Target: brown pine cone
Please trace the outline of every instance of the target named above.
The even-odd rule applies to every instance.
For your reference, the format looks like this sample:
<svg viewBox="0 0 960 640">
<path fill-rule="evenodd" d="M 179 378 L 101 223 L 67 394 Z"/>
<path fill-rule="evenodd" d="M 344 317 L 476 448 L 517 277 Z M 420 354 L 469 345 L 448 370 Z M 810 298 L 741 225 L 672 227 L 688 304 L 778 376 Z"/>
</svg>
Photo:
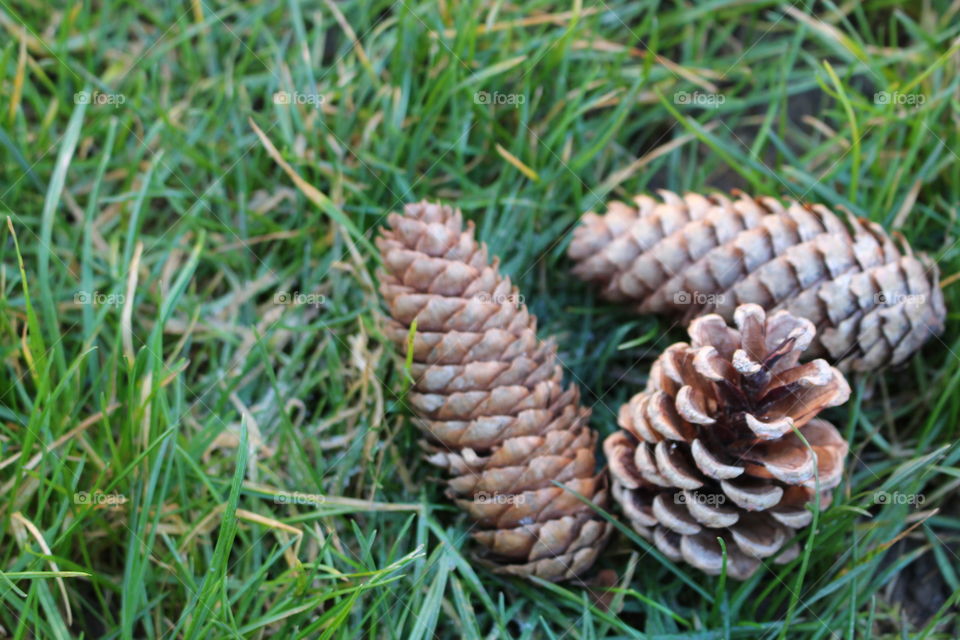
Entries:
<svg viewBox="0 0 960 640">
<path fill-rule="evenodd" d="M 768 316 L 760 306 L 748 303 L 734 310 L 735 331 L 716 313 L 699 317 L 689 325 L 690 343 L 674 343 L 653 364 L 646 389 L 620 408 L 619 424 L 623 429 L 603 442 L 613 480 L 612 493 L 634 528 L 673 561 L 683 560 L 713 576 L 722 572 L 722 555 L 718 537 L 726 542 L 728 576 L 745 579 L 813 519 L 806 505 L 813 502 L 819 485 L 821 509 L 829 505 L 832 490 L 840 482 L 848 446 L 832 424 L 814 417 L 824 408 L 845 403 L 851 391 L 842 374 L 821 359 L 799 365 L 800 356 L 816 336 L 812 322 L 781 311 Z M 799 551 L 796 542 L 774 560 L 780 564 L 795 558 Z M 810 444 L 808 448 L 793 428 Z"/>
<path fill-rule="evenodd" d="M 580 406 L 577 387 L 564 389 L 554 343 L 536 339 L 536 318 L 529 313 L 515 287 L 498 272 L 498 262 L 489 263 L 486 246 L 476 241 L 472 222 L 464 230 L 461 213 L 449 207 L 424 202 L 405 206 L 404 215 L 393 213 L 377 243 L 382 255 L 381 289 L 391 316 L 385 333 L 405 353 L 411 324 L 417 322 L 412 346 L 415 389 L 408 397 L 418 424 L 428 438 L 429 461 L 449 471 L 448 493 L 475 522 L 473 536 L 486 548 L 485 559 L 501 573 L 561 580 L 579 576 L 592 565 L 613 528 L 570 492 L 553 484 L 555 480 L 602 506 L 608 501 L 605 477 L 595 474 L 596 433 L 588 427 L 589 409 Z"/>
<path fill-rule="evenodd" d="M 584 280 L 602 285 L 601 294 L 609 300 L 637 302 L 640 312 L 682 315 L 685 320 L 714 311 L 729 320 L 739 304 L 756 303 L 771 311 L 784 309 L 813 321 L 819 331 L 808 357 L 827 356 L 843 370 L 870 370 L 902 362 L 932 336 L 941 332 L 946 314 L 936 264 L 924 255 L 915 255 L 902 238 L 899 247 L 878 224 L 850 217 L 846 222 L 822 205 L 783 203 L 773 198 L 753 198 L 735 191 L 732 198 L 719 193 L 709 196 L 690 193 L 682 197 L 662 190 L 662 203 L 647 195 L 636 196 L 634 206 L 612 201 L 605 215 L 585 214 L 568 251 L 577 263 L 573 272 Z"/>
</svg>

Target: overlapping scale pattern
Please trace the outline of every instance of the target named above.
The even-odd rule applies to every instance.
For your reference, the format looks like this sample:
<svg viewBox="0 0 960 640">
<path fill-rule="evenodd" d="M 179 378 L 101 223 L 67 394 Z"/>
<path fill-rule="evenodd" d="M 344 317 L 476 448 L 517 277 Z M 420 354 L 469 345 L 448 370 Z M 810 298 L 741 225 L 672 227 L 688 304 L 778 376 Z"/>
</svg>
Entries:
<svg viewBox="0 0 960 640">
<path fill-rule="evenodd" d="M 820 494 L 820 508 L 830 505 L 831 491 L 840 482 L 848 446 L 832 424 L 816 417 L 822 409 L 846 402 L 851 389 L 841 373 L 821 359 L 801 364 L 800 357 L 816 337 L 813 323 L 782 310 L 769 315 L 757 304 L 744 304 L 734 310 L 735 329 L 716 313 L 698 317 L 689 326 L 690 343 L 674 343 L 653 364 L 646 389 L 620 408 L 619 421 L 621 429 L 603 442 L 613 481 L 612 492 L 632 526 L 671 559 L 686 562 L 710 574 L 720 574 L 723 559 L 718 537 L 724 540 L 728 556 L 728 576 L 745 580 L 768 558 L 778 552 L 813 516 L 808 506 Z M 775 557 L 776 562 L 788 562 L 799 552 L 796 542 Z"/>
<path fill-rule="evenodd" d="M 499 275 L 496 260 L 489 262 L 486 247 L 475 240 L 472 223 L 465 227 L 460 212 L 449 207 L 425 202 L 406 206 L 403 214 L 391 214 L 378 243 L 382 256 L 381 291 L 390 312 L 386 334 L 405 354 L 412 324 L 417 323 L 412 339 L 414 389 L 407 398 L 427 439 L 428 459 L 449 472 L 448 493 L 474 522 L 473 535 L 485 549 L 484 558 L 500 572 L 559 581 L 579 576 L 592 565 L 610 534 L 611 526 L 557 482 L 604 506 L 608 493 L 605 476 L 595 474 L 596 433 L 588 427 L 589 409 L 580 406 L 577 387 L 564 388 L 554 343 L 536 338 L 536 318 L 529 313 L 509 279 Z"/>
<path fill-rule="evenodd" d="M 905 242 L 896 242 L 877 224 L 856 218 L 842 219 L 824 206 L 751 197 L 744 194 L 683 195 L 662 190 L 660 200 L 648 195 L 637 196 L 632 204 L 611 202 L 605 215 L 585 214 L 568 251 L 576 263 L 574 274 L 598 285 L 607 299 L 636 303 L 641 312 L 681 315 L 687 320 L 712 311 L 730 320 L 737 305 L 754 302 L 771 311 L 783 309 L 811 320 L 819 331 L 808 357 L 827 356 L 842 370 L 870 370 L 902 362 L 932 336 L 941 332 L 946 314 L 936 264 L 923 255 L 915 255 Z"/>
</svg>

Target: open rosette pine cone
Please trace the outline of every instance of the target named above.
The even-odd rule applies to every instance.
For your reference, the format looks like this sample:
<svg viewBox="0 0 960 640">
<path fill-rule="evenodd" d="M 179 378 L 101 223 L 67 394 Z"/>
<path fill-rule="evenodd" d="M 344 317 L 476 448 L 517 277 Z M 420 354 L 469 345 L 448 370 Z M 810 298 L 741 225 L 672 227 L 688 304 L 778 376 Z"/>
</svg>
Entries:
<svg viewBox="0 0 960 640">
<path fill-rule="evenodd" d="M 728 576 L 744 580 L 755 572 L 762 560 L 775 554 L 813 519 L 808 506 L 820 495 L 820 508 L 830 504 L 831 490 L 840 483 L 848 446 L 833 425 L 815 417 L 822 409 L 846 402 L 851 389 L 841 373 L 820 359 L 799 365 L 800 356 L 816 337 L 813 323 L 782 310 L 768 316 L 759 305 L 745 304 L 734 310 L 735 330 L 714 313 L 694 319 L 689 327 L 690 343 L 674 343 L 654 362 L 646 389 L 620 408 L 619 431 L 605 439 L 604 447 L 613 480 L 612 492 L 634 529 L 674 561 L 684 561 L 714 576 L 722 571 L 723 557 L 718 538 L 725 540 Z M 774 560 L 781 564 L 796 558 L 800 548 L 795 542 Z"/>
<path fill-rule="evenodd" d="M 636 195 L 632 204 L 611 201 L 606 214 L 586 213 L 569 248 L 576 276 L 599 286 L 603 298 L 636 304 L 641 312 L 671 314 L 688 319 L 707 313 L 717 313 L 730 321 L 737 305 L 756 302 L 769 311 L 783 309 L 812 321 L 819 331 L 806 357 L 828 357 L 843 370 L 867 371 L 902 362 L 934 335 L 941 333 L 946 315 L 936 263 L 923 254 L 915 254 L 900 236 L 897 243 L 877 224 L 850 216 L 842 219 L 823 205 L 783 202 L 771 197 L 755 198 L 735 191 L 731 198 L 719 192 L 708 196 L 692 193 L 683 196 L 661 190 L 662 201 L 648 195 Z"/>
<path fill-rule="evenodd" d="M 515 287 L 498 272 L 498 262 L 489 263 L 486 246 L 476 241 L 472 222 L 465 227 L 459 210 L 425 202 L 406 206 L 403 215 L 393 213 L 377 243 L 382 255 L 381 291 L 390 312 L 385 334 L 405 353 L 413 324 L 412 349 L 414 389 L 407 398 L 427 439 L 428 460 L 449 472 L 448 493 L 475 523 L 473 535 L 486 550 L 484 557 L 498 572 L 556 580 L 578 577 L 592 566 L 613 527 L 558 482 L 602 506 L 607 502 L 606 476 L 595 474 L 596 433 L 587 426 L 590 410 L 579 405 L 579 391 L 574 385 L 564 390 L 554 342 L 536 339 L 536 318 L 528 312 Z"/>
</svg>

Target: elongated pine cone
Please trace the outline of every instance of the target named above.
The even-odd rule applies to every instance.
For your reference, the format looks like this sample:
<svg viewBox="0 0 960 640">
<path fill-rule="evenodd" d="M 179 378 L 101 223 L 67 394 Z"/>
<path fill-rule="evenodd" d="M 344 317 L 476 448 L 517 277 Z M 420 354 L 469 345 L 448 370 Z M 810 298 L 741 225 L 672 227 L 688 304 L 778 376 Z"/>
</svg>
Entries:
<svg viewBox="0 0 960 640">
<path fill-rule="evenodd" d="M 536 338 L 536 318 L 528 312 L 515 287 L 498 272 L 498 261 L 488 262 L 486 246 L 476 241 L 472 222 L 464 228 L 461 213 L 449 207 L 425 202 L 406 206 L 403 215 L 393 213 L 377 243 L 382 255 L 381 291 L 391 314 L 386 334 L 405 353 L 412 323 L 417 322 L 412 344 L 415 390 L 407 396 L 427 440 L 428 460 L 449 472 L 448 493 L 475 522 L 473 535 L 485 549 L 484 558 L 498 572 L 558 581 L 579 576 L 593 564 L 613 528 L 570 491 L 553 484 L 558 482 L 603 506 L 608 494 L 605 477 L 595 474 L 596 433 L 588 427 L 589 409 L 580 406 L 577 387 L 564 389 L 554 343 Z"/>
<path fill-rule="evenodd" d="M 712 311 L 730 320 L 737 305 L 756 302 L 768 310 L 784 309 L 813 321 L 819 332 L 807 357 L 828 357 L 842 369 L 862 371 L 900 363 L 932 336 L 941 333 L 946 313 L 935 263 L 924 255 L 916 255 L 901 237 L 899 245 L 877 224 L 853 217 L 843 220 L 822 205 L 783 203 L 772 197 L 754 198 L 735 191 L 732 198 L 719 193 L 708 196 L 660 191 L 662 202 L 646 194 L 635 197 L 634 206 L 612 201 L 605 215 L 585 214 L 568 252 L 577 263 L 573 272 L 586 281 L 599 284 L 604 298 L 637 303 L 641 312 L 683 315 L 686 320 Z"/>
<path fill-rule="evenodd" d="M 734 310 L 735 331 L 716 313 L 696 318 L 689 326 L 690 343 L 676 343 L 665 350 L 652 366 L 646 389 L 620 408 L 618 423 L 623 429 L 606 438 L 604 447 L 613 480 L 612 492 L 634 529 L 675 562 L 683 560 L 713 576 L 721 572 L 723 557 L 717 538 L 723 538 L 727 551 L 727 574 L 744 580 L 813 519 L 806 505 L 814 501 L 819 485 L 821 509 L 829 505 L 832 490 L 840 482 L 848 446 L 832 424 L 814 417 L 824 408 L 845 403 L 851 391 L 843 375 L 821 359 L 798 365 L 801 353 L 812 343 L 816 333 L 812 322 L 779 310 L 768 317 L 760 305 L 745 304 Z M 775 558 L 777 563 L 789 562 L 800 552 L 796 542 Z"/>
</svg>

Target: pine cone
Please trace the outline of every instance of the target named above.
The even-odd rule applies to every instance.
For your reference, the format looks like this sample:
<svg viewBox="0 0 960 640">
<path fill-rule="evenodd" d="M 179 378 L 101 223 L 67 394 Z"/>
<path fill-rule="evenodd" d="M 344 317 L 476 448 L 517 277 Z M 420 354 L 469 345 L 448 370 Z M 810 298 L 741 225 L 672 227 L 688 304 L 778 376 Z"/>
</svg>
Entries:
<svg viewBox="0 0 960 640">
<path fill-rule="evenodd" d="M 553 484 L 559 482 L 601 505 L 607 504 L 606 478 L 595 474 L 596 433 L 588 427 L 589 409 L 580 406 L 577 387 L 564 389 L 554 343 L 536 339 L 536 318 L 529 314 L 515 287 L 498 272 L 498 261 L 489 264 L 486 246 L 476 242 L 472 222 L 464 230 L 460 210 L 424 202 L 405 206 L 404 215 L 390 214 L 389 225 L 377 242 L 383 258 L 381 290 L 391 314 L 385 333 L 405 353 L 410 327 L 417 322 L 412 348 L 415 390 L 407 397 L 427 438 L 428 460 L 451 473 L 447 491 L 475 522 L 475 537 L 486 549 L 485 558 L 498 572 L 558 581 L 579 576 L 593 564 L 612 527 L 570 492 Z"/>
<path fill-rule="evenodd" d="M 842 374 L 820 359 L 799 366 L 800 355 L 815 338 L 813 323 L 780 310 L 768 317 L 760 306 L 749 303 L 734 310 L 735 331 L 716 313 L 697 318 L 689 325 L 690 344 L 674 343 L 654 362 L 646 389 L 620 408 L 619 425 L 624 429 L 605 439 L 604 447 L 613 480 L 612 493 L 634 528 L 673 561 L 683 560 L 712 575 L 720 574 L 723 556 L 717 538 L 725 540 L 728 576 L 744 580 L 813 518 L 806 505 L 814 500 L 819 485 L 821 509 L 830 504 L 830 490 L 839 484 L 848 447 L 833 425 L 815 417 L 822 409 L 846 402 L 851 391 Z M 795 543 L 776 558 L 780 564 L 794 559 L 800 550 Z M 811 447 L 793 431 L 795 427 Z"/>
<path fill-rule="evenodd" d="M 638 302 L 640 312 L 682 315 L 685 320 L 713 311 L 730 320 L 737 305 L 756 302 L 768 310 L 784 309 L 813 321 L 819 333 L 807 357 L 827 356 L 842 369 L 863 371 L 901 363 L 928 339 L 942 331 L 946 314 L 936 264 L 924 255 L 915 255 L 903 239 L 899 247 L 878 224 L 852 217 L 844 221 L 822 205 L 784 204 L 773 198 L 753 198 L 735 191 L 732 199 L 720 193 L 708 196 L 690 193 L 682 198 L 668 191 L 661 191 L 662 203 L 647 195 L 636 196 L 635 207 L 612 201 L 605 215 L 585 214 L 568 252 L 577 263 L 573 272 L 586 281 L 601 284 L 601 294 L 610 300 Z"/>
</svg>

